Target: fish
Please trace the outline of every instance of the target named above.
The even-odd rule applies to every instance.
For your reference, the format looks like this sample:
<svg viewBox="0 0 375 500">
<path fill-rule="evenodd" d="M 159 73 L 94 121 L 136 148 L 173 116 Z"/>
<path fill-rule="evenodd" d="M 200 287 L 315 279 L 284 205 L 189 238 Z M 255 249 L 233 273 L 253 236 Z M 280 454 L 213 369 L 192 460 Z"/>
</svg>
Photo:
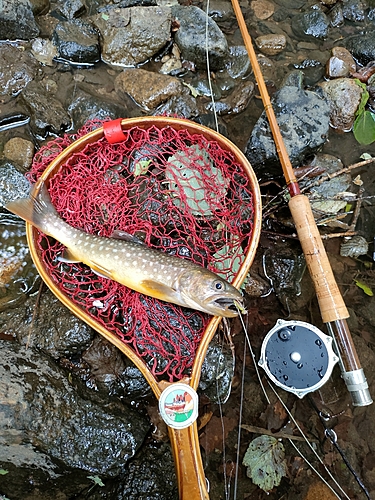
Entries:
<svg viewBox="0 0 375 500">
<path fill-rule="evenodd" d="M 217 274 L 189 260 L 170 255 L 160 250 L 152 248 L 125 232 L 116 231 L 112 237 L 104 237 L 87 233 L 66 223 L 60 216 L 53 205 L 46 186 L 44 182 L 37 193 L 25 198 L 17 199 L 6 204 L 5 208 L 34 226 L 43 233 L 62 243 L 65 248 L 59 260 L 66 262 L 83 263 L 90 267 L 96 274 L 115 281 L 133 290 L 160 300 L 203 312 L 214 316 L 233 317 L 244 311 L 242 294 L 239 290 Z"/>
</svg>

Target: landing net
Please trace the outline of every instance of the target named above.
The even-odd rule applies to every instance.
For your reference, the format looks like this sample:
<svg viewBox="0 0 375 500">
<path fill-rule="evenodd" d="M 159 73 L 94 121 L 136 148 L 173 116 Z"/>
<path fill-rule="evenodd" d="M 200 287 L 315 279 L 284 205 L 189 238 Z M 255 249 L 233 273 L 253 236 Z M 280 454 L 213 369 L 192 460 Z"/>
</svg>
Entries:
<svg viewBox="0 0 375 500">
<path fill-rule="evenodd" d="M 248 180 L 232 153 L 221 148 L 217 142 L 208 140 L 202 135 L 170 127 L 142 129 L 136 126 L 124 131 L 125 138 L 121 143 L 110 144 L 105 137 L 72 154 L 55 175 L 50 178 L 49 189 L 52 201 L 61 217 L 70 225 L 89 233 L 110 237 L 116 229 L 134 235 L 151 247 L 194 262 L 210 269 L 232 282 L 251 243 L 254 211 L 252 194 Z M 198 346 L 210 317 L 205 314 L 145 296 L 115 282 L 95 274 L 86 265 L 61 263 L 57 258 L 64 248 L 60 243 L 40 233 L 37 239 L 42 260 L 55 283 L 70 299 L 131 347 L 146 363 L 154 375 L 171 381 L 178 380 L 189 373 Z M 76 135 L 67 135 L 49 142 L 35 156 L 29 179 L 34 183 L 53 159 L 75 140 L 101 125 L 97 122 L 90 122 Z"/>
</svg>

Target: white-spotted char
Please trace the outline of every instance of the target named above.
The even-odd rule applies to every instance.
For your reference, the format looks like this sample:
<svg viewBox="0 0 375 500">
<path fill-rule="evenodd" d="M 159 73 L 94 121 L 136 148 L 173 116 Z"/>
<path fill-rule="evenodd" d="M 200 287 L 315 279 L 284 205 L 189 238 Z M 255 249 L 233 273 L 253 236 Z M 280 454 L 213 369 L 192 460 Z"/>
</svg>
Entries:
<svg viewBox="0 0 375 500">
<path fill-rule="evenodd" d="M 88 234 L 67 224 L 58 214 L 52 204 L 46 186 L 42 185 L 37 197 L 15 200 L 4 207 L 32 224 L 45 234 L 50 236 L 62 243 L 66 248 L 61 260 L 69 262 L 81 262 L 89 266 L 93 271 L 102 276 L 116 281 L 136 291 L 161 300 L 201 311 L 215 316 L 234 317 L 243 306 L 243 298 L 240 292 L 225 280 L 207 269 L 182 258 L 171 256 L 161 251 L 150 248 L 136 241 L 126 233 L 116 232 L 115 237 L 109 238 Z"/>
</svg>

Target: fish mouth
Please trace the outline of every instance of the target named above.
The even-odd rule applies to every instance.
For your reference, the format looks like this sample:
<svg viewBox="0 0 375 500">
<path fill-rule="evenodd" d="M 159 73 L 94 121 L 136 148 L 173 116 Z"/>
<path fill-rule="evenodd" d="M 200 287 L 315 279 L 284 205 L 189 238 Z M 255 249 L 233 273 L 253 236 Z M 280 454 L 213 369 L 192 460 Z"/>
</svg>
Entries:
<svg viewBox="0 0 375 500">
<path fill-rule="evenodd" d="M 215 299 L 210 303 L 215 307 L 219 308 L 222 316 L 229 317 L 234 317 L 238 316 L 241 311 L 244 310 L 243 304 L 243 300 L 239 298 L 227 297 L 220 297 Z"/>
</svg>

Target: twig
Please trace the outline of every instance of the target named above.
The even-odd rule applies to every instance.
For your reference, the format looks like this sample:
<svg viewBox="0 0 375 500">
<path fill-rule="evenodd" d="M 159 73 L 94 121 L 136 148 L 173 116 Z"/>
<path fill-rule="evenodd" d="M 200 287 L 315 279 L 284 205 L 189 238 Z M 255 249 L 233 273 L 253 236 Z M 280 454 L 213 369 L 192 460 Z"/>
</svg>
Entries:
<svg viewBox="0 0 375 500">
<path fill-rule="evenodd" d="M 351 165 L 342 169 L 331 174 L 327 174 L 314 183 L 314 185 L 319 185 L 325 181 L 330 180 L 345 173 L 349 172 L 354 169 L 362 167 L 370 163 L 375 162 L 375 157 L 371 158 Z"/>
<path fill-rule="evenodd" d="M 241 427 L 246 430 L 253 433 L 262 434 L 274 437 L 277 439 L 280 438 L 288 439 L 297 441 L 301 441 L 305 442 L 306 441 L 304 437 L 291 435 L 287 433 L 283 432 L 277 432 L 275 433 L 267 429 L 251 425 L 243 424 L 242 423 Z M 308 441 L 313 442 L 317 442 L 319 441 L 315 439 L 311 439 Z"/>
</svg>

